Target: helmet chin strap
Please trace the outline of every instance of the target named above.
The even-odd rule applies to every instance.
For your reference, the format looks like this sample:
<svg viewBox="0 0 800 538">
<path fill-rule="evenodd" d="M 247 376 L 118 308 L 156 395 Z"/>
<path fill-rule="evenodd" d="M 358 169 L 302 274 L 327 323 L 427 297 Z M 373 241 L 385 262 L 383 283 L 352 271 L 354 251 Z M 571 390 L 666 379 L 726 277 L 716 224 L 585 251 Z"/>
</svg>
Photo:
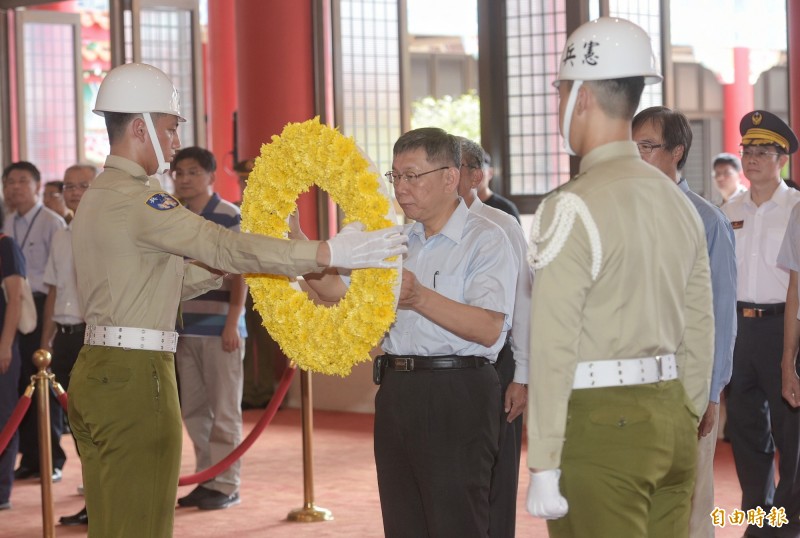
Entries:
<svg viewBox="0 0 800 538">
<path fill-rule="evenodd" d="M 150 112 L 142 114 L 146 125 L 153 149 L 154 149 L 156 157 L 158 161 L 158 166 L 156 173 L 162 174 L 167 172 L 169 169 L 169 163 L 166 162 L 156 133 L 152 119 Z"/>
<path fill-rule="evenodd" d="M 563 146 L 566 152 L 570 155 L 575 156 L 577 155 L 571 146 L 570 141 L 570 129 L 575 102 L 577 98 L 578 92 L 583 83 L 583 80 L 574 80 L 572 86 L 568 99 L 561 128 L 562 128 L 563 140 Z"/>
</svg>

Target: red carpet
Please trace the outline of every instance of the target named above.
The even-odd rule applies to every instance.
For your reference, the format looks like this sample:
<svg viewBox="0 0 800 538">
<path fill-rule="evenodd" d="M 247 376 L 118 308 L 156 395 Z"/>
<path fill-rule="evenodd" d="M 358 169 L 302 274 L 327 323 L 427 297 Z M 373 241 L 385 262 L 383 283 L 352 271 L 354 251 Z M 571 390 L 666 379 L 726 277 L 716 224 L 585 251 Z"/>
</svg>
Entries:
<svg viewBox="0 0 800 538">
<path fill-rule="evenodd" d="M 382 529 L 372 448 L 372 415 L 318 411 L 315 415 L 314 447 L 315 451 L 314 482 L 316 503 L 332 511 L 334 521 L 314 523 L 286 522 L 287 513 L 303 506 L 303 486 L 300 412 L 292 409 L 279 411 L 273 422 L 245 456 L 242 468 L 241 504 L 226 510 L 205 512 L 194 509 L 176 509 L 175 537 L 237 537 L 268 536 L 272 538 L 334 537 L 361 538 L 382 537 Z M 12 510 L 0 512 L 0 538 L 32 538 L 42 536 L 40 489 L 36 480 L 16 482 L 11 498 Z M 80 468 L 71 439 L 63 438 L 62 444 L 69 456 L 62 482 L 53 485 L 56 517 L 76 513 L 83 505 L 83 500 L 75 491 L 80 482 Z M 740 493 L 728 444 L 719 442 L 715 470 L 717 506 L 729 512 L 738 506 Z M 523 507 L 527 478 L 523 467 L 517 521 L 517 537 L 538 538 L 547 536 L 545 523 L 527 515 Z M 184 436 L 182 475 L 193 472 L 193 451 L 188 437 Z M 87 529 L 62 527 L 56 525 L 56 537 L 85 536 Z M 743 528 L 728 525 L 717 531 L 717 537 L 730 538 L 742 536 Z M 245 411 L 245 434 L 260 417 L 260 410 Z M 188 493 L 192 487 L 179 488 L 179 496 Z"/>
</svg>

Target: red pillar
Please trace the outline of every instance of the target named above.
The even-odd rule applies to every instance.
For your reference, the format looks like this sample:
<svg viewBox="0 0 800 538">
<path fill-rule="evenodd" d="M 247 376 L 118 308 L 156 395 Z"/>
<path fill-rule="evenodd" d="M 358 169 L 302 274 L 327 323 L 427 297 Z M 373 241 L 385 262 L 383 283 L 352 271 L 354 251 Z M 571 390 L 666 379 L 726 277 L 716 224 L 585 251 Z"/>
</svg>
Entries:
<svg viewBox="0 0 800 538">
<path fill-rule="evenodd" d="M 800 130 L 800 92 L 800 57 L 800 5 L 794 1 L 787 1 L 787 9 L 789 80 L 789 105 L 790 115 L 789 122 L 796 135 Z M 800 174 L 800 152 L 796 152 L 792 157 L 790 174 L 796 181 Z"/>
<path fill-rule="evenodd" d="M 261 144 L 270 142 L 272 135 L 279 134 L 287 122 L 301 122 L 314 117 L 314 67 L 311 0 L 238 0 L 235 5 L 237 35 L 238 117 L 239 158 L 244 159 L 259 156 Z M 298 199 L 303 230 L 312 239 L 318 237 L 318 227 L 315 189 Z"/>
<path fill-rule="evenodd" d="M 749 59 L 749 49 L 738 47 L 733 49 L 734 59 L 734 82 L 723 86 L 724 113 L 723 130 L 723 150 L 737 155 L 741 141 L 741 135 L 739 129 L 740 120 L 744 115 L 753 110 L 754 106 L 754 97 L 753 88 L 749 81 L 750 70 Z"/>
<path fill-rule="evenodd" d="M 40 5 L 32 7 L 28 9 L 33 9 L 47 11 L 54 11 L 68 13 L 79 13 L 78 0 L 63 0 L 63 1 Z"/>
<path fill-rule="evenodd" d="M 233 171 L 233 114 L 237 106 L 236 49 L 234 2 L 227 0 L 208 0 L 208 39 L 206 76 L 208 124 L 208 149 L 214 153 L 218 163 L 215 184 L 215 189 L 223 198 L 234 202 L 240 200 L 240 195 L 237 175 Z"/>
</svg>

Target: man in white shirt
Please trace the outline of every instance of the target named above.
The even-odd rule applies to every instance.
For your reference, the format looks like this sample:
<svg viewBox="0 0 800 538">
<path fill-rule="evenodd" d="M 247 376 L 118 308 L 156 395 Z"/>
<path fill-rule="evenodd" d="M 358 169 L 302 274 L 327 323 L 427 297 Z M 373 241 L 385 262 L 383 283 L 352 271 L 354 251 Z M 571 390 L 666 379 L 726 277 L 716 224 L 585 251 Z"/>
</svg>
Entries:
<svg viewBox="0 0 800 538">
<path fill-rule="evenodd" d="M 792 153 L 798 149 L 798 140 L 788 125 L 775 115 L 762 109 L 745 114 L 740 123 L 742 138 L 742 162 L 745 175 L 751 184 L 750 191 L 734 198 L 721 208 L 730 220 L 736 237 L 738 330 L 733 361 L 733 370 L 727 402 L 727 430 L 742 491 L 742 507 L 745 511 L 760 508 L 769 513 L 772 508 L 784 509 L 790 522 L 780 528 L 749 526 L 745 536 L 792 537 L 800 536 L 800 496 L 797 491 L 800 475 L 800 413 L 782 398 L 781 361 L 783 352 L 785 304 L 790 272 L 778 264 L 777 257 L 794 207 L 800 200 L 800 192 L 790 188 L 782 181 L 780 173 Z M 776 488 L 775 452 L 779 453 L 779 481 Z"/>
<path fill-rule="evenodd" d="M 76 361 L 83 344 L 83 338 L 86 325 L 78 299 L 78 293 L 72 246 L 72 231 L 69 227 L 59 230 L 54 235 L 43 281 L 48 287 L 48 295 L 45 303 L 41 347 L 51 352 L 53 357 L 51 368 L 57 379 L 66 391 L 69 387 L 69 374 Z M 89 187 L 97 174 L 97 168 L 89 164 L 76 164 L 65 170 L 63 191 L 66 207 L 74 214 L 83 195 Z M 68 526 L 88 524 L 88 516 L 85 508 L 71 516 L 60 517 L 60 524 Z"/>
<path fill-rule="evenodd" d="M 739 194 L 748 191 L 741 183 L 741 178 L 742 166 L 741 161 L 738 156 L 730 153 L 720 153 L 713 159 L 713 178 L 718 191 L 722 198 L 722 203 L 726 203 L 731 199 Z"/>
<path fill-rule="evenodd" d="M 483 182 L 485 171 L 483 165 L 486 153 L 480 145 L 463 137 L 459 137 L 462 151 L 459 186 L 458 191 L 470 211 L 479 215 L 498 225 L 506 234 L 514 251 L 515 265 L 518 269 L 513 310 L 514 314 L 510 336 L 500 352 L 495 365 L 501 384 L 501 403 L 504 413 L 501 428 L 498 456 L 493 467 L 490 494 L 490 537 L 511 537 L 515 536 L 516 508 L 522 433 L 522 413 L 527 403 L 528 364 L 530 333 L 530 304 L 533 273 L 527 261 L 527 242 L 519 222 L 510 214 L 482 202 L 477 189 Z"/>
</svg>

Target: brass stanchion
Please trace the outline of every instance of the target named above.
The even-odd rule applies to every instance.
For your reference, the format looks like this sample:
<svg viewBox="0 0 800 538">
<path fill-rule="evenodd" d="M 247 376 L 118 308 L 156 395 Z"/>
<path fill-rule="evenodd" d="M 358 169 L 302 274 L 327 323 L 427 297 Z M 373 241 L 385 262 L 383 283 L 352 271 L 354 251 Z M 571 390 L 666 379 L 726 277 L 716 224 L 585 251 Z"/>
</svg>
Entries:
<svg viewBox="0 0 800 538">
<path fill-rule="evenodd" d="M 35 379 L 36 389 L 38 421 L 38 439 L 39 443 L 43 532 L 45 538 L 55 538 L 54 517 L 54 510 L 52 496 L 52 476 L 53 472 L 51 448 L 51 441 L 49 407 L 49 398 L 50 394 L 49 385 L 53 375 L 46 371 L 51 362 L 51 355 L 47 350 L 40 349 L 33 353 L 32 360 L 38 371 L 31 379 Z"/>
<path fill-rule="evenodd" d="M 287 516 L 288 521 L 303 522 L 315 522 L 333 520 L 333 515 L 329 510 L 314 505 L 313 476 L 313 415 L 311 373 L 301 369 L 301 390 L 303 454 L 304 488 L 304 507 L 293 510 Z"/>
</svg>

